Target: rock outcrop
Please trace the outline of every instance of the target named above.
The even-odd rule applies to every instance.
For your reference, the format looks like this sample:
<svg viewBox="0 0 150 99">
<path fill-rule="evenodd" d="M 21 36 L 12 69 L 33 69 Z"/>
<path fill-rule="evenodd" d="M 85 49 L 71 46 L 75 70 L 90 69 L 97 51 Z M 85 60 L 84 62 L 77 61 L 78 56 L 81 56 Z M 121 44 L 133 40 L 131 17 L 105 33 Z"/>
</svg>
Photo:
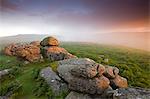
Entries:
<svg viewBox="0 0 150 99">
<path fill-rule="evenodd" d="M 41 50 L 43 57 L 47 58 L 52 61 L 57 61 L 67 59 L 77 57 L 71 54 L 66 50 L 63 48 L 59 47 L 59 42 L 56 38 L 52 37 L 48 37 L 44 39 L 43 39 L 40 44 L 41 44 L 42 48 L 41 46 Z"/>
<path fill-rule="evenodd" d="M 77 57 L 71 54 L 66 50 L 63 48 L 59 47 L 59 42 L 56 38 L 49 36 L 51 37 L 47 37 L 40 42 L 38 41 L 34 41 L 29 44 L 11 44 L 5 47 L 4 52 L 7 55 L 12 56 L 16 56 L 23 59 L 28 61 L 31 62 L 39 61 L 39 60 L 43 58 L 41 57 L 47 58 L 52 61 L 57 61 Z"/>
<path fill-rule="evenodd" d="M 20 57 L 29 61 L 30 62 L 39 61 L 42 57 L 40 53 L 40 48 L 37 46 L 29 44 L 30 45 L 26 45 L 19 47 L 18 48 L 16 51 L 16 56 L 19 57 Z"/>
<path fill-rule="evenodd" d="M 13 44 L 15 43 L 11 44 L 5 47 L 4 49 L 4 53 L 7 55 L 11 56 L 16 55 L 16 51 L 18 46 L 20 45 L 18 44 Z"/>
<path fill-rule="evenodd" d="M 43 57 L 48 59 L 51 61 L 58 61 L 58 63 L 57 72 L 55 72 L 50 68 L 52 67 L 47 67 L 43 69 L 40 71 L 40 75 L 47 83 L 52 89 L 54 96 L 58 96 L 64 93 L 65 92 L 71 91 L 65 99 L 150 99 L 150 90 L 147 90 L 139 88 L 128 88 L 128 86 L 127 79 L 120 76 L 119 73 L 119 69 L 116 67 L 114 67 L 106 65 L 99 64 L 92 60 L 88 58 L 78 58 L 75 56 L 69 53 L 68 51 L 61 47 L 59 47 L 59 42 L 56 38 L 52 37 L 47 37 L 40 42 L 38 41 L 34 41 L 28 44 L 11 44 L 5 47 L 4 52 L 6 55 L 15 56 L 24 59 L 26 64 L 29 62 L 33 62 L 41 60 Z M 0 79 L 5 75 L 9 74 L 10 69 L 5 69 L 7 70 L 0 71 Z M 108 60 L 109 59 L 107 59 L 103 61 L 107 64 Z M 104 58 L 104 54 L 99 57 Z M 0 98 L 4 98 L 5 99 L 5 96 L 1 96 Z"/>
<path fill-rule="evenodd" d="M 42 57 L 40 53 L 40 49 L 39 44 L 36 40 L 36 42 L 32 42 L 29 44 L 11 44 L 5 47 L 4 52 L 6 55 L 15 56 L 16 56 L 25 60 L 26 60 L 30 62 L 39 61 Z"/>
<path fill-rule="evenodd" d="M 92 95 L 88 94 L 80 93 L 73 91 L 70 92 L 65 99 L 150 99 L 150 90 L 142 88 L 120 88 L 115 90 L 113 90 L 110 94 L 109 90 L 107 93 L 107 97 L 106 98 L 106 94 L 102 96 L 98 95 Z"/>
<path fill-rule="evenodd" d="M 70 59 L 64 60 L 59 62 L 59 66 L 58 66 L 57 70 L 59 74 L 68 84 L 69 89 L 75 91 L 90 94 L 97 94 L 102 95 L 105 91 L 106 90 L 110 90 L 110 91 L 117 88 L 126 88 L 127 86 L 127 80 L 124 78 L 118 75 L 119 71 L 119 69 L 115 67 L 108 66 L 104 66 L 93 61 L 93 60 L 86 58 L 72 58 L 74 59 Z M 111 82 L 112 79 L 112 84 Z"/>
</svg>

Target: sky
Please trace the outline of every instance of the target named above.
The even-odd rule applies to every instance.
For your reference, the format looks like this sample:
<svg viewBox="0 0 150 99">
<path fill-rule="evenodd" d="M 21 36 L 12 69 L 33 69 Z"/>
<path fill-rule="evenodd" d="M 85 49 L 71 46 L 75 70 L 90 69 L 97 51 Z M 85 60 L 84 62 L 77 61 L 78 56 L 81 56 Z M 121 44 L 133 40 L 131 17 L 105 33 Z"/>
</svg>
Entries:
<svg viewBox="0 0 150 99">
<path fill-rule="evenodd" d="M 146 33 L 146 37 L 150 31 L 148 27 L 150 26 L 149 23 L 150 22 L 149 17 L 149 4 L 150 4 L 149 0 L 0 0 L 0 36 L 8 36 L 20 34 L 46 34 L 60 36 L 66 40 L 97 41 L 99 36 L 108 34 L 113 33 L 126 33 L 135 32 Z M 148 37 L 145 42 L 146 44 Z"/>
</svg>

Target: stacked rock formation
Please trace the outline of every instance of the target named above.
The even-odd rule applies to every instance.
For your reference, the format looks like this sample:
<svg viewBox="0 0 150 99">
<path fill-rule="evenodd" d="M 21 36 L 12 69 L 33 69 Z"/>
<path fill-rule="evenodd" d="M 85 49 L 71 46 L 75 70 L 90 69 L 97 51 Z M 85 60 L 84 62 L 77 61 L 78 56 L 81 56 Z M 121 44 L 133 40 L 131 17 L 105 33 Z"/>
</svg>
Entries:
<svg viewBox="0 0 150 99">
<path fill-rule="evenodd" d="M 43 57 L 47 58 L 52 61 L 55 61 L 67 59 L 77 57 L 69 53 L 68 52 L 68 51 L 63 48 L 59 47 L 59 41 L 55 38 L 50 36 L 50 37 L 45 38 L 40 42 L 42 43 L 40 43 L 42 47 L 41 46 L 41 50 Z"/>
<path fill-rule="evenodd" d="M 70 58 L 72 59 L 67 59 L 59 61 L 58 62 L 57 73 L 54 73 L 54 71 L 52 71 L 51 67 L 47 67 L 41 70 L 40 75 L 43 79 L 44 78 L 47 83 L 52 89 L 53 93 L 56 93 L 56 95 L 59 95 L 62 91 L 65 92 L 69 90 L 71 91 L 65 99 L 112 99 L 112 97 L 117 97 L 116 91 L 118 94 L 118 91 L 117 90 L 121 88 L 126 89 L 128 86 L 127 80 L 119 75 L 119 69 L 116 67 L 107 66 L 100 64 L 99 64 L 92 60 L 87 58 Z"/>
<path fill-rule="evenodd" d="M 110 91 L 114 89 L 121 88 L 125 88 L 128 86 L 127 81 L 126 79 L 118 75 L 119 71 L 119 69 L 115 67 L 108 66 L 104 66 L 93 61 L 93 60 L 86 58 L 72 58 L 74 59 L 70 59 L 64 60 L 59 62 L 59 65 L 57 69 L 60 77 L 64 79 L 68 84 L 69 89 L 75 91 L 90 94 L 97 94 L 101 95 L 102 94 L 107 90 L 107 91 L 110 90 Z"/>
<path fill-rule="evenodd" d="M 4 52 L 6 55 L 15 56 L 19 57 L 30 62 L 39 61 L 43 57 L 47 58 L 52 61 L 55 61 L 67 59 L 77 57 L 71 54 L 66 50 L 63 48 L 59 47 L 59 42 L 56 38 L 52 37 L 47 37 L 45 38 L 40 42 L 38 41 L 34 41 L 29 44 L 11 44 L 5 47 Z"/>
<path fill-rule="evenodd" d="M 39 41 L 35 41 L 33 42 L 29 43 L 31 44 L 11 44 L 5 47 L 4 52 L 6 55 L 15 56 L 16 56 L 25 60 L 29 61 L 30 62 L 39 61 L 42 57 L 40 53 L 40 46 L 39 48 L 40 43 L 37 42 Z"/>
</svg>

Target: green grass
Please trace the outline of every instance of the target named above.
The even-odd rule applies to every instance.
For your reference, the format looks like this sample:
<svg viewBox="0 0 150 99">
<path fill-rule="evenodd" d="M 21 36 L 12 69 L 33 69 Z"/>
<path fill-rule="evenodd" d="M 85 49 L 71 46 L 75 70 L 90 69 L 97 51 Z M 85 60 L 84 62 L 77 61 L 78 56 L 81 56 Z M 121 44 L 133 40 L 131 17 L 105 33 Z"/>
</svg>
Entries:
<svg viewBox="0 0 150 99">
<path fill-rule="evenodd" d="M 6 85 L 6 81 L 7 83 L 10 82 L 11 82 L 15 80 L 19 81 L 22 85 L 22 90 L 12 96 L 12 99 L 44 99 L 48 98 L 46 96 L 38 97 L 34 96 L 33 92 L 32 91 L 36 85 L 36 81 L 33 78 L 33 77 L 32 73 L 34 69 L 42 68 L 48 66 L 52 65 L 50 64 L 55 64 L 48 61 L 43 62 L 31 63 L 26 65 L 19 61 L 14 57 L 2 55 L 0 57 L 2 60 L 1 69 L 4 69 L 6 65 L 6 68 L 11 68 L 11 66 L 13 67 L 18 66 L 18 63 L 20 63 L 21 72 L 19 74 L 15 74 L 15 78 L 12 79 L 11 77 L 11 80 L 8 79 L 3 82 L 1 82 L 1 85 Z M 7 61 L 10 60 L 10 61 L 8 64 Z M 52 67 L 55 69 L 55 66 Z"/>
<path fill-rule="evenodd" d="M 21 65 L 21 61 L 18 61 L 16 57 L 12 56 L 8 56 L 1 54 L 0 55 L 0 70 L 6 69 L 7 68 L 11 68 L 19 65 L 20 63 Z"/>
<path fill-rule="evenodd" d="M 120 75 L 128 79 L 129 86 L 142 87 L 146 88 L 150 88 L 150 77 L 149 79 L 150 71 L 150 53 L 145 51 L 128 48 L 115 46 L 105 45 L 91 44 L 79 43 L 75 43 L 71 42 L 73 43 L 62 43 L 61 46 L 68 50 L 71 53 L 79 57 L 85 57 L 90 58 L 96 61 L 97 62 L 105 65 L 106 64 L 118 67 L 120 71 Z M 47 66 L 51 66 L 54 71 L 56 71 L 57 66 L 57 62 L 51 62 L 49 61 L 41 62 L 26 64 L 26 65 L 21 61 L 17 60 L 17 58 L 12 56 L 8 56 L 1 54 L 0 55 L 0 70 L 7 68 L 18 67 L 20 72 L 21 73 L 13 73 L 14 77 L 11 78 L 7 77 L 5 78 L 9 78 L 1 82 L 1 84 L 2 86 L 8 83 L 12 82 L 16 80 L 19 81 L 22 86 L 22 90 L 21 90 L 13 95 L 12 99 L 45 99 L 48 97 L 44 95 L 40 97 L 35 96 L 33 92 L 33 89 L 36 88 L 37 83 L 38 82 L 33 79 L 33 71 L 36 69 L 40 69 Z M 110 60 L 107 62 L 104 61 L 106 58 Z M 104 55 L 104 57 L 99 57 L 100 55 Z"/>
<path fill-rule="evenodd" d="M 120 70 L 120 75 L 128 79 L 129 85 L 132 86 L 141 87 L 150 88 L 150 76 L 149 78 L 150 72 L 150 52 L 128 48 L 120 46 L 104 45 L 93 44 L 81 43 L 75 43 L 71 42 L 73 43 L 62 43 L 62 45 L 61 46 L 68 50 L 71 53 L 78 56 L 79 57 L 87 57 L 92 59 L 99 63 L 103 64 L 107 64 L 109 65 L 118 67 Z M 108 58 L 109 60 L 109 62 L 107 63 L 102 59 Z M 100 55 L 104 55 L 105 57 L 103 58 L 99 57 Z"/>
<path fill-rule="evenodd" d="M 19 75 L 17 75 L 16 79 L 21 82 L 23 86 L 22 87 L 23 91 L 20 93 L 22 93 L 19 97 L 19 95 L 14 98 L 17 99 L 21 99 L 19 98 L 24 99 L 30 99 L 28 98 L 33 99 L 38 99 L 38 98 L 39 97 L 34 96 L 33 92 L 32 92 L 35 86 L 36 86 L 36 82 L 33 78 L 33 77 L 32 73 L 34 69 L 41 68 L 48 66 L 50 66 L 50 64 L 48 61 L 46 62 L 32 63 L 28 64 L 28 65 L 23 67 L 24 71 Z M 44 99 L 47 97 L 45 96 L 41 97 L 40 96 L 39 99 L 42 99 L 43 98 Z"/>
</svg>

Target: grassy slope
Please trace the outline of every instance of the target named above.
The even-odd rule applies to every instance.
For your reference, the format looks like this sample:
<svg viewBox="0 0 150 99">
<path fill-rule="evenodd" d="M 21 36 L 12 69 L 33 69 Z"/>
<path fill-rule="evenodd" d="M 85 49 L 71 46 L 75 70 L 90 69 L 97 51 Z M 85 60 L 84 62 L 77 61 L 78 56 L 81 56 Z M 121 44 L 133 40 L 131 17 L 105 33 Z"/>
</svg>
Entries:
<svg viewBox="0 0 150 99">
<path fill-rule="evenodd" d="M 36 63 L 32 63 L 25 65 L 24 65 L 20 62 L 21 68 L 21 72 L 19 74 L 15 75 L 16 77 L 10 80 L 6 80 L 3 82 L 1 82 L 2 86 L 4 84 L 6 84 L 10 82 L 15 80 L 19 81 L 22 85 L 22 89 L 24 89 L 20 92 L 16 94 L 20 94 L 18 95 L 14 95 L 13 99 L 37 99 L 39 98 L 34 96 L 32 92 L 32 91 L 36 85 L 36 83 L 33 79 L 32 75 L 32 71 L 36 68 L 41 68 L 47 66 L 51 65 L 50 64 L 49 62 L 42 62 Z M 19 62 L 17 59 L 16 61 L 16 58 L 8 56 L 2 55 L 1 54 L 0 58 L 2 65 L 1 63 L 1 68 L 5 68 L 3 67 L 6 66 L 6 68 L 10 68 L 12 66 L 17 66 Z M 45 96 L 41 97 L 39 99 L 45 99 L 47 97 Z M 8 63 L 7 61 L 9 60 L 10 62 Z"/>
<path fill-rule="evenodd" d="M 65 43 L 61 45 L 61 46 L 65 48 L 70 52 L 79 57 L 87 57 L 92 59 L 99 63 L 105 64 L 109 64 L 109 65 L 118 67 L 120 70 L 120 74 L 128 79 L 130 87 L 131 85 L 133 86 L 146 87 L 150 88 L 150 77 L 149 79 L 150 71 L 150 53 L 145 51 L 137 50 L 129 48 L 127 48 L 119 46 L 101 45 L 94 44 L 74 43 Z M 105 55 L 106 56 L 104 57 L 109 59 L 109 61 L 108 63 L 105 63 L 99 56 L 101 55 Z"/>
<path fill-rule="evenodd" d="M 148 75 L 150 75 L 150 61 L 149 63 L 150 54 L 147 53 L 149 52 L 142 52 L 144 51 L 130 49 L 117 47 L 111 46 L 102 45 L 90 44 L 70 43 L 63 43 L 61 46 L 65 48 L 70 52 L 79 57 L 87 57 L 92 59 L 96 61 L 97 62 L 104 64 L 108 64 L 113 66 L 117 66 L 120 70 L 120 74 L 128 79 L 129 83 L 129 85 L 136 86 L 145 87 L 150 88 L 150 78 L 148 78 Z M 33 63 L 26 65 L 22 65 L 22 62 L 18 61 L 15 57 L 6 56 L 4 55 L 0 55 L 0 69 L 9 68 L 15 66 L 19 64 L 21 65 L 21 73 L 17 75 L 16 76 L 16 77 L 11 80 L 12 81 L 16 79 L 22 84 L 22 91 L 18 93 L 20 95 L 15 96 L 15 99 L 39 99 L 33 95 L 32 91 L 36 85 L 35 81 L 32 78 L 32 73 L 33 69 L 38 68 L 44 67 L 50 65 L 50 62 L 47 61 L 42 63 Z M 107 63 L 104 62 L 102 58 L 99 57 L 99 55 L 104 55 L 106 56 L 104 57 L 109 59 L 109 62 Z M 44 99 L 47 97 L 45 96 L 41 97 L 40 98 L 40 99 Z M 9 80 L 7 80 L 3 82 L 5 82 L 9 83 L 11 81 Z"/>
<path fill-rule="evenodd" d="M 24 99 L 30 99 L 28 98 L 33 99 L 39 99 L 33 95 L 32 91 L 36 85 L 36 83 L 33 79 L 32 75 L 32 71 L 36 68 L 41 68 L 42 67 L 49 66 L 49 62 L 46 62 L 42 63 L 35 63 L 29 64 L 25 67 L 22 68 L 24 69 L 23 72 L 16 77 L 17 80 L 21 82 L 20 83 L 23 85 L 22 88 L 23 89 L 22 93 L 19 94 L 21 95 L 16 96 L 15 99 L 21 99 L 19 98 Z M 44 99 L 47 97 L 40 97 L 40 99 Z"/>
</svg>

